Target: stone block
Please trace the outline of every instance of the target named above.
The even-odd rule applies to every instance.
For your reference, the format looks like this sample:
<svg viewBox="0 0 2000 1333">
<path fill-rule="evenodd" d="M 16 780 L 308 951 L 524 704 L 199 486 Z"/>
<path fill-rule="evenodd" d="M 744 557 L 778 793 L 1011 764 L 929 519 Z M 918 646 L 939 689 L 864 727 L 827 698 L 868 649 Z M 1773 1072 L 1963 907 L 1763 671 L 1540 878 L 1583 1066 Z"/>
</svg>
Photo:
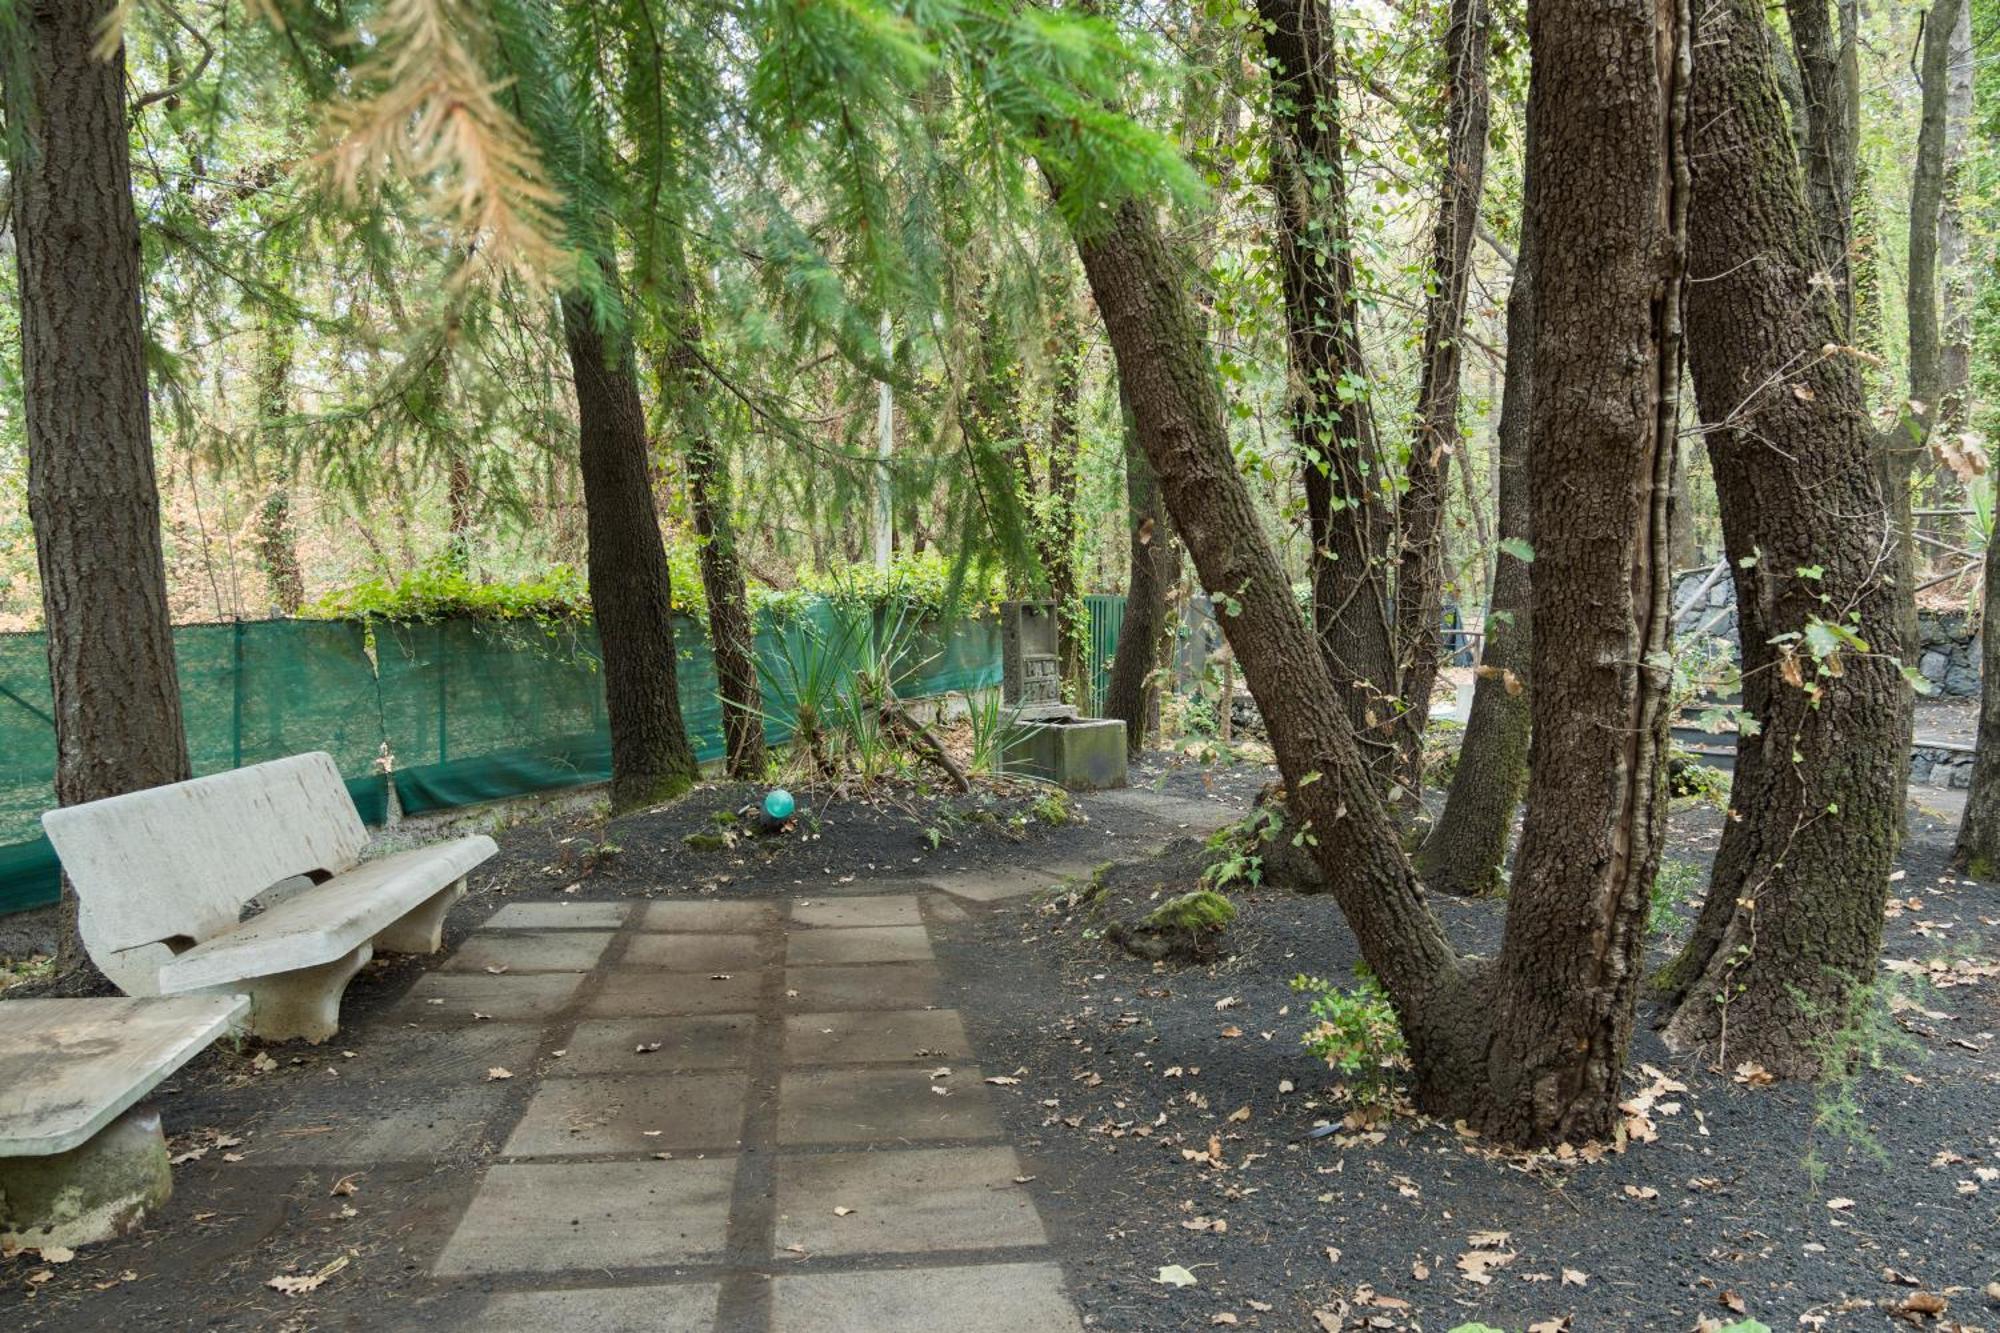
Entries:
<svg viewBox="0 0 2000 1333">
<path fill-rule="evenodd" d="M 746 1063 L 755 1020 L 749 1015 L 701 1015 L 685 1017 L 587 1020 L 578 1024 L 568 1043 L 565 1057 L 552 1063 L 548 1071 L 552 1075 L 631 1073 L 664 1073 L 677 1070 L 742 1068 Z"/>
<path fill-rule="evenodd" d="M 736 1161 L 730 1157 L 596 1163 L 519 1163 L 492 1166 L 433 1268 L 438 1276 L 510 1272 L 597 1272 L 621 1268 L 648 1267 L 714 1259 L 724 1250 Z"/>
<path fill-rule="evenodd" d="M 1002 1134 L 992 1101 L 977 1068 L 952 1065 L 949 1077 L 933 1078 L 929 1068 L 915 1066 L 905 1069 L 787 1070 L 780 1085 L 778 1136 L 781 1144 L 883 1144 L 911 1140 L 990 1139 Z"/>
<path fill-rule="evenodd" d="M 925 961 L 932 957 L 929 936 L 922 926 L 899 927 L 860 927 L 834 930 L 795 930 L 788 936 L 786 958 L 790 966 L 812 966 Z"/>
<path fill-rule="evenodd" d="M 428 1026 L 462 1026 L 486 1020 L 542 1023 L 573 1001 L 584 974 L 560 972 L 493 975 L 483 973 L 432 973 L 421 976 L 403 1000 L 388 1010 L 383 1021 Z"/>
<path fill-rule="evenodd" d="M 823 1012 L 880 1009 L 900 1010 L 936 1007 L 939 979 L 934 963 L 907 963 L 862 967 L 789 967 L 785 973 L 788 1007 L 797 1012 Z"/>
<path fill-rule="evenodd" d="M 754 970 L 761 964 L 764 945 L 759 936 L 747 934 L 638 934 L 629 940 L 623 962 L 627 967 L 651 967 L 671 972 L 712 974 Z"/>
<path fill-rule="evenodd" d="M 613 968 L 605 971 L 596 993 L 583 1002 L 580 1013 L 591 1018 L 634 1017 L 721 1013 L 750 1013 L 759 1007 L 764 977 L 757 970 L 722 974 L 692 974 L 672 973 L 650 968 Z"/>
<path fill-rule="evenodd" d="M 789 1066 L 927 1061 L 932 1067 L 943 1062 L 969 1059 L 971 1046 L 959 1015 L 954 1009 L 897 1011 L 798 1014 L 785 1018 L 785 1061 Z"/>
<path fill-rule="evenodd" d="M 818 1154 L 779 1158 L 777 1164 L 775 1243 L 781 1252 L 795 1245 L 814 1255 L 944 1252 L 1044 1245 L 1047 1237 L 1031 1196 L 1015 1179 L 1026 1174 L 1010 1146 Z M 852 1211 L 836 1216 L 836 1207 Z"/>
<path fill-rule="evenodd" d="M 947 1324 L 953 1333 L 1081 1333 L 1082 1326 L 1064 1290 L 1061 1268 L 1052 1262 L 782 1275 L 773 1284 L 773 1333 L 876 1333 L 891 1329 L 922 1329 Z"/>
<path fill-rule="evenodd" d="M 804 901 L 793 904 L 790 920 L 796 926 L 836 928 L 918 926 L 922 924 L 918 899 L 913 895 L 882 895 L 838 899 L 827 901 Z"/>
<path fill-rule="evenodd" d="M 503 1149 L 504 1155 L 537 1157 L 698 1151 L 733 1152 L 740 1142 L 748 1080 L 740 1071 L 547 1079 L 542 1083 Z"/>
<path fill-rule="evenodd" d="M 643 905 L 637 927 L 642 931 L 715 933 L 752 932 L 774 923 L 778 917 L 775 905 L 768 902 L 701 899 L 653 901 Z"/>
<path fill-rule="evenodd" d="M 1055 719 L 1037 723 L 1023 723 L 1011 730 L 1003 744 L 1001 763 L 1005 772 L 1038 777 L 1075 791 L 1095 791 L 1125 787 L 1128 783 L 1126 727 L 1117 719 Z"/>
<path fill-rule="evenodd" d="M 485 1333 L 697 1333 L 712 1327 L 717 1311 L 719 1288 L 710 1282 L 680 1285 L 648 1285 L 508 1293 L 489 1297 L 474 1327 Z"/>
<path fill-rule="evenodd" d="M 615 930 L 624 924 L 632 909 L 632 904 L 623 902 L 581 902 L 566 900 L 508 903 L 482 925 L 485 930 L 519 929 L 538 930 L 567 929 Z"/>
<path fill-rule="evenodd" d="M 453 972 L 491 972 L 498 968 L 498 974 L 537 972 L 586 972 L 594 968 L 613 937 L 610 932 L 572 930 L 550 931 L 508 930 L 504 931 L 479 931 L 469 935 L 441 970 Z"/>
<path fill-rule="evenodd" d="M 7 1248 L 78 1247 L 108 1240 L 135 1229 L 166 1203 L 172 1192 L 171 1170 L 158 1111 L 134 1106 L 77 1147 L 57 1154 L 0 1158 L 0 1244 Z"/>
</svg>

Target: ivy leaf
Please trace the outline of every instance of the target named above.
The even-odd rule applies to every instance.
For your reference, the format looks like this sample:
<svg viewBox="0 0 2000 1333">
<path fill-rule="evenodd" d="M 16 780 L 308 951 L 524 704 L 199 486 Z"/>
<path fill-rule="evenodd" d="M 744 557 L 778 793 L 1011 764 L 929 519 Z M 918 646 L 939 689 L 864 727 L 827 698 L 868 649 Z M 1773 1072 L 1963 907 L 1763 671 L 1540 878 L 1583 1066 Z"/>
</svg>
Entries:
<svg viewBox="0 0 2000 1333">
<path fill-rule="evenodd" d="M 1532 563 L 1536 557 L 1533 546 L 1525 540 L 1517 537 L 1508 537 L 1501 540 L 1498 544 L 1500 551 L 1526 564 Z"/>
</svg>

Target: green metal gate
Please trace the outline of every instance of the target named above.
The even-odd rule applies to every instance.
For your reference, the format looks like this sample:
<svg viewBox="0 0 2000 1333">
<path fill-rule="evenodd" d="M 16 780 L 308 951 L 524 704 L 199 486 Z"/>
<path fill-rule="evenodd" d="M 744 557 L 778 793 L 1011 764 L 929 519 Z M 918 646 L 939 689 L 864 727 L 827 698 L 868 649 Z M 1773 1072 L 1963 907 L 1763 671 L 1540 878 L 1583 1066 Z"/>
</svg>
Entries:
<svg viewBox="0 0 2000 1333">
<path fill-rule="evenodd" d="M 1084 712 L 1089 716 L 1101 717 L 1108 688 L 1111 666 L 1125 614 L 1126 598 L 1121 595 L 1092 594 L 1084 597 L 1089 613 L 1089 644 L 1086 676 L 1089 694 Z"/>
</svg>

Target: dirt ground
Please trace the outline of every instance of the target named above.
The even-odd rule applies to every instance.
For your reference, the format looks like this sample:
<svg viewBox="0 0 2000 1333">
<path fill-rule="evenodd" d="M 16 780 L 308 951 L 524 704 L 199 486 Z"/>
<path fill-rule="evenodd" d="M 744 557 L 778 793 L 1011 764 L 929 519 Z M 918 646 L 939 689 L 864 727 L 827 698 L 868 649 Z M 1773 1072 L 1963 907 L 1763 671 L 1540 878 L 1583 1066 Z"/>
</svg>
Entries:
<svg viewBox="0 0 2000 1333">
<path fill-rule="evenodd" d="M 1474 1320 L 1505 1329 L 1687 1329 L 1748 1314 L 1777 1329 L 2000 1328 L 2000 1308 L 1983 1291 L 2000 1276 L 2000 982 L 1994 971 L 2000 892 L 1944 873 L 1951 828 L 1915 818 L 1883 955 L 1902 997 L 1851 1086 L 1760 1086 L 1663 1048 L 1643 1016 L 1627 1080 L 1650 1140 L 1570 1158 L 1508 1154 L 1402 1110 L 1361 1118 L 1333 1074 L 1300 1047 L 1305 1005 L 1288 983 L 1299 972 L 1349 982 L 1356 952 L 1331 900 L 1232 887 L 1239 912 L 1214 963 L 1180 968 L 1137 961 L 1103 940 L 1100 920 L 1056 896 L 969 910 L 937 942 L 946 1000 L 964 1013 L 981 1069 L 1020 1082 L 993 1088 L 1087 1324 L 1096 1329 L 1447 1329 Z M 381 1328 L 465 1326 L 470 1306 L 427 1274 L 496 1145 L 477 1135 L 435 1160 L 371 1172 L 345 1195 L 335 1169 L 258 1162 L 260 1138 L 310 1130 L 315 1117 L 396 1104 L 398 1065 L 423 1059 L 420 1043 L 384 1015 L 432 963 L 393 959 L 356 980 L 334 1044 L 213 1051 L 167 1084 L 159 1097 L 180 1161 L 173 1203 L 139 1234 L 50 1266 L 27 1254 L 0 1262 L 0 1328 Z M 1051 825 L 1028 787 L 948 800 L 902 787 L 865 801 L 816 802 L 793 835 L 713 849 L 686 845 L 753 793 L 725 783 L 663 810 L 604 824 L 578 809 L 496 831 L 502 847 L 448 925 L 454 942 L 506 900 L 801 897 L 834 886 L 914 884 L 947 870 L 1008 866 L 1028 858 L 1128 862 L 1110 878 L 1140 896 L 1188 889 L 1210 856 L 1194 842 L 1149 861 L 1173 828 L 1101 799 L 1076 803 L 1088 820 Z M 1208 769 L 1151 763 L 1134 775 L 1148 789 L 1241 811 L 1270 772 L 1254 763 Z M 1721 816 L 1691 803 L 1673 819 L 1681 885 L 1698 896 Z M 1491 950 L 1505 905 L 1443 901 L 1436 905 L 1463 948 Z M 344 1255 L 352 1271 L 301 1303 L 266 1286 L 272 1275 L 316 1273 Z M 1815 1124 L 1851 1101 L 1855 1127 Z M 1189 1287 L 1155 1281 L 1171 1265 L 1193 1277 Z M 481 1096 L 527 1098 L 503 1084 Z"/>
<path fill-rule="evenodd" d="M 986 1065 L 1021 1077 L 1004 1103 L 1017 1138 L 1046 1180 L 1044 1209 L 1070 1230 L 1070 1278 L 1080 1306 L 1099 1328 L 1449 1328 L 1474 1320 L 1505 1329 L 1686 1329 L 1753 1316 L 1776 1329 L 2000 1328 L 2000 1172 L 2000 892 L 1944 873 L 1953 828 L 1917 815 L 1886 928 L 1884 961 L 1898 996 L 1852 1085 L 1762 1086 L 1704 1058 L 1669 1054 L 1653 1031 L 1654 1005 L 1643 1013 L 1626 1081 L 1652 1140 L 1570 1158 L 1509 1154 L 1408 1111 L 1355 1119 L 1343 1084 L 1300 1046 L 1305 1003 L 1287 984 L 1299 972 L 1351 983 L 1357 952 L 1333 902 L 1265 889 L 1231 893 L 1240 910 L 1213 965 L 1180 968 L 1139 962 L 1102 941 L 1094 914 L 1052 902 L 972 922 L 953 960 Z M 1672 820 L 1679 883 L 1698 896 L 1721 825 L 1713 807 L 1687 802 Z M 1157 863 L 1111 876 L 1126 897 L 1184 892 L 1213 855 L 1186 844 Z M 1435 902 L 1462 949 L 1491 953 L 1498 945 L 1503 902 Z M 1178 1288 L 1155 1280 L 1170 1264 L 1185 1268 L 1196 1284 Z M 1652 959 L 1664 963 L 1674 933 L 1661 932 Z M 1850 1093 L 1855 1124 L 1832 1124 Z M 1673 913 L 1685 930 L 1699 899 Z"/>
</svg>

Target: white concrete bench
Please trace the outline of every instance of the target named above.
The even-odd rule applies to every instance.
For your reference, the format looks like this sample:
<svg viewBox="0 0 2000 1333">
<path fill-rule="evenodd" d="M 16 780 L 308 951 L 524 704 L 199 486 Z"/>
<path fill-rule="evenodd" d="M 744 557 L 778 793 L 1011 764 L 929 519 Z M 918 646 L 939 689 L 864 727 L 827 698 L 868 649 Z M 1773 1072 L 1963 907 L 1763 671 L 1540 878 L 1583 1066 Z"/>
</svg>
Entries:
<svg viewBox="0 0 2000 1333">
<path fill-rule="evenodd" d="M 0 1248 L 74 1247 L 123 1234 L 164 1204 L 171 1191 L 171 1170 L 158 1114 L 136 1104 L 221 1034 L 249 1005 L 244 996 L 183 996 L 139 999 L 34 999 L 0 1004 Z"/>
<path fill-rule="evenodd" d="M 494 841 L 480 834 L 360 863 L 368 837 L 330 755 L 311 753 L 48 812 L 42 822 L 79 897 L 79 934 L 94 963 L 128 995 L 173 994 L 210 990 L 246 992 L 251 1000 L 248 1029 L 260 1038 L 326 1040 L 338 1031 L 338 1005 L 346 984 L 376 952 L 429 953 L 440 948 L 444 915 L 464 890 L 464 876 L 496 852 Z"/>
</svg>

